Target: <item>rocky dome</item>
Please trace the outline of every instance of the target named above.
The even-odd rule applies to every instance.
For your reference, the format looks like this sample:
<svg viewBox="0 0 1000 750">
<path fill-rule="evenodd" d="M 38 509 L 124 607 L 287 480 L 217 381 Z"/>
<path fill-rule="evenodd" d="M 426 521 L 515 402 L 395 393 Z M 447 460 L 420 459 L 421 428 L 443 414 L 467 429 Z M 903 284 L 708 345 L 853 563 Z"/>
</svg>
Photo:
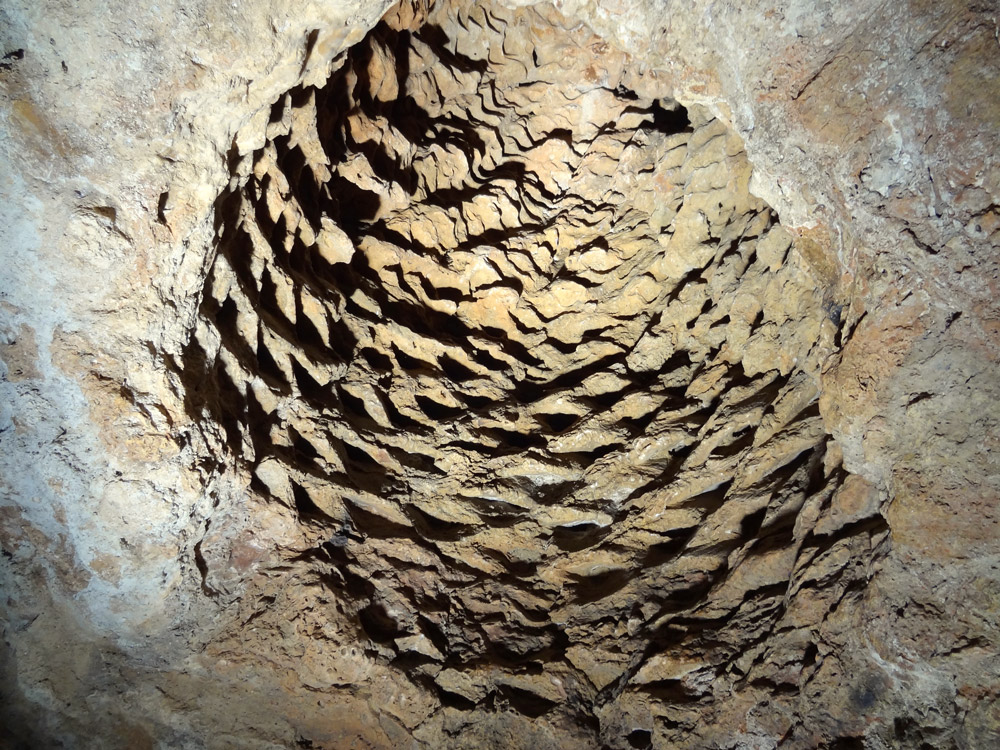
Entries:
<svg viewBox="0 0 1000 750">
<path fill-rule="evenodd" d="M 5 274 L 0 275 L 0 575 L 3 581 L 0 746 L 88 748 L 990 748 L 1000 734 L 999 432 L 1000 46 L 990 4 L 771 4 L 472 0 L 323 3 L 160 3 L 157 8 L 11 0 L 0 12 Z"/>
</svg>

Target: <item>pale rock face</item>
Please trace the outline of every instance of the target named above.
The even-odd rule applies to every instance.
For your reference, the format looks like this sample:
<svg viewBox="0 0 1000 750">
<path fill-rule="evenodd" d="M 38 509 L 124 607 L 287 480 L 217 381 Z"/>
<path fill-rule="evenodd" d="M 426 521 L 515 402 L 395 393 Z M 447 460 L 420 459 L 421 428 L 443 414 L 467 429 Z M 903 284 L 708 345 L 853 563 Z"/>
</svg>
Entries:
<svg viewBox="0 0 1000 750">
<path fill-rule="evenodd" d="M 440 2 L 285 8 L 265 2 L 90 10 L 54 2 L 3 9 L 6 278 L 0 280 L 3 605 L 4 740 L 13 746 L 124 747 L 988 747 L 997 733 L 997 382 L 997 48 L 987 8 L 775 3 L 752 11 L 736 4 Z"/>
</svg>

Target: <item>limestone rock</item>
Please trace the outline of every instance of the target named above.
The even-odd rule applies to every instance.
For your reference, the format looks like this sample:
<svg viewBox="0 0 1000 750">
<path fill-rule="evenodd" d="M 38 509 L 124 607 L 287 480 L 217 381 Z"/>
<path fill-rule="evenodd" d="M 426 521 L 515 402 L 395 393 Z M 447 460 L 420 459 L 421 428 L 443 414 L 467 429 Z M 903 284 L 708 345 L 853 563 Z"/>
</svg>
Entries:
<svg viewBox="0 0 1000 750">
<path fill-rule="evenodd" d="M 270 2 L 90 6 L 49 0 L 3 8 L 0 64 L 4 152 L 0 292 L 0 572 L 4 585 L 0 744 L 18 747 L 871 747 L 991 747 L 998 728 L 997 405 L 999 196 L 996 22 L 986 4 L 781 4 L 456 0 L 282 5 Z"/>
</svg>

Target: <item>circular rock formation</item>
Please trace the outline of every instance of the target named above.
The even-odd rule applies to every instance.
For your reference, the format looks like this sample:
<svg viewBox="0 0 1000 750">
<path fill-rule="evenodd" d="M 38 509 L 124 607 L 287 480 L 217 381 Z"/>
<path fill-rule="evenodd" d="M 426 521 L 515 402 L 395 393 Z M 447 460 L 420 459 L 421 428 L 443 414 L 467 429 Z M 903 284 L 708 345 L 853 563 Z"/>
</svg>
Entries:
<svg viewBox="0 0 1000 750">
<path fill-rule="evenodd" d="M 797 685 L 817 669 L 817 641 L 810 629 L 849 591 L 856 595 L 886 533 L 875 493 L 848 480 L 817 410 L 820 370 L 842 340 L 839 312 L 768 206 L 748 192 L 750 168 L 738 136 L 698 105 L 686 110 L 637 61 L 543 7 L 526 10 L 454 2 L 436 4 L 429 16 L 406 6 L 394 10 L 343 57 L 325 86 L 292 89 L 272 109 L 265 145 L 233 164 L 234 180 L 217 204 L 218 250 L 205 285 L 199 323 L 181 364 L 193 417 L 218 425 L 222 463 L 236 462 L 252 479 L 251 488 L 296 517 L 303 540 L 285 553 L 330 609 L 347 625 L 338 636 L 315 630 L 320 650 L 353 639 L 458 712 L 505 705 L 529 717 L 566 712 L 612 747 L 628 747 L 634 733 L 676 743 L 738 685 Z M 207 591 L 223 588 L 211 563 L 203 563 Z"/>
</svg>

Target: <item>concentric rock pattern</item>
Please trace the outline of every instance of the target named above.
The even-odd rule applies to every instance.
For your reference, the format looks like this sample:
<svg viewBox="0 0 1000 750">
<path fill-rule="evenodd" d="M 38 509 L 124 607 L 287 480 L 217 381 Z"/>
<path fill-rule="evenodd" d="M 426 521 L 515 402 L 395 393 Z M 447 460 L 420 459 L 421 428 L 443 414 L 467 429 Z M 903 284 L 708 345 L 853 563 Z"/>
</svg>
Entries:
<svg viewBox="0 0 1000 750">
<path fill-rule="evenodd" d="M 326 87 L 294 89 L 275 105 L 265 147 L 234 166 L 233 188 L 219 199 L 219 250 L 203 293 L 202 316 L 185 362 L 191 410 L 218 424 L 257 492 L 297 513 L 311 548 L 287 556 L 310 575 L 301 584 L 330 592 L 330 610 L 353 621 L 370 655 L 401 667 L 453 714 L 506 705 L 530 716 L 568 712 L 616 748 L 687 736 L 709 717 L 707 704 L 754 683 L 794 701 L 824 660 L 820 625 L 845 594 L 857 595 L 885 529 L 872 491 L 844 471 L 817 411 L 818 373 L 840 343 L 839 316 L 771 210 L 748 192 L 750 168 L 738 137 L 699 108 L 682 109 L 637 62 L 544 7 L 521 11 L 456 2 L 396 9 L 347 55 Z"/>
</svg>

